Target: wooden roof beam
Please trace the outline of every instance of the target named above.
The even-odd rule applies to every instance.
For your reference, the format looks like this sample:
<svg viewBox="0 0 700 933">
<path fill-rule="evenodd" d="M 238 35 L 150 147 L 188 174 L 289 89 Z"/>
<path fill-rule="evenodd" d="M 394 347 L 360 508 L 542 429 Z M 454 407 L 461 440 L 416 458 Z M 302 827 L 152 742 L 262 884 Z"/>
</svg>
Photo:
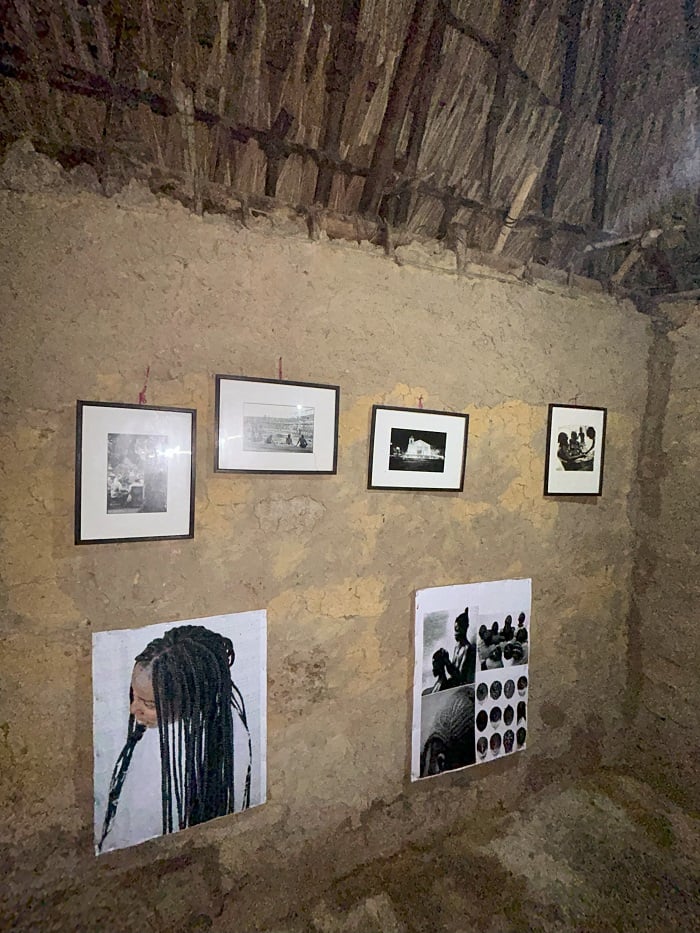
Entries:
<svg viewBox="0 0 700 933">
<path fill-rule="evenodd" d="M 568 0 L 566 14 L 561 21 L 565 31 L 565 48 L 559 104 L 561 114 L 550 147 L 544 173 L 541 200 L 541 207 L 543 216 L 552 218 L 557 195 L 560 166 L 569 129 L 576 78 L 582 17 L 586 0 Z M 543 263 L 549 260 L 551 252 L 551 236 L 547 236 L 545 231 L 545 235 L 539 239 L 535 252 L 535 260 Z"/>
<path fill-rule="evenodd" d="M 492 102 L 487 116 L 482 165 L 482 185 L 487 199 L 491 197 L 496 144 L 498 131 L 503 122 L 505 111 L 505 94 L 515 45 L 517 28 L 522 0 L 501 0 L 500 4 L 497 28 L 497 41 L 499 50 Z"/>
<path fill-rule="evenodd" d="M 607 194 L 607 184 L 613 132 L 613 117 L 616 87 L 617 65 L 617 57 L 622 30 L 630 0 L 607 0 L 603 5 L 602 46 L 599 70 L 600 94 L 596 117 L 601 127 L 594 163 L 592 198 L 592 222 L 599 229 L 604 229 Z"/>
<path fill-rule="evenodd" d="M 444 11 L 447 25 L 473 41 L 486 51 L 495 59 L 499 58 L 500 50 L 499 43 L 495 40 L 490 38 L 475 27 L 467 23 L 455 14 L 452 9 L 449 0 L 441 0 L 441 5 Z M 507 65 L 509 72 L 528 85 L 535 93 L 539 104 L 557 109 L 558 105 L 548 97 L 535 80 L 511 58 Z"/>
<path fill-rule="evenodd" d="M 420 78 L 414 93 L 414 106 L 413 117 L 408 139 L 405 175 L 410 178 L 416 175 L 433 95 L 442 63 L 441 55 L 446 25 L 446 21 L 444 8 L 440 3 L 436 10 L 419 72 Z M 411 202 L 411 191 L 406 191 L 397 198 L 395 223 L 402 224 L 407 221 Z"/>
<path fill-rule="evenodd" d="M 343 0 L 339 24 L 333 33 L 325 72 L 326 84 L 326 96 L 322 134 L 320 145 L 323 150 L 337 154 L 340 149 L 342 127 L 355 65 L 357 28 L 360 12 L 360 0 Z M 314 201 L 325 206 L 329 201 L 334 173 L 332 166 L 327 163 L 319 168 L 315 188 Z"/>
<path fill-rule="evenodd" d="M 404 119 L 420 68 L 434 18 L 438 0 L 416 0 L 406 36 L 390 88 L 386 107 L 376 143 L 368 177 L 361 196 L 359 208 L 361 213 L 370 214 L 376 213 L 394 168 L 395 153 Z"/>
</svg>

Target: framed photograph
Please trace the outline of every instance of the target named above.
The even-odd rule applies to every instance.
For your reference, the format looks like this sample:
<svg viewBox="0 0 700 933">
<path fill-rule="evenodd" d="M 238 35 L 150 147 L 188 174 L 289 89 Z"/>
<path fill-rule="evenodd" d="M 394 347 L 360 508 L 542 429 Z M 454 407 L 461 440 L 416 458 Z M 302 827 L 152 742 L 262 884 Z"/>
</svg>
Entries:
<svg viewBox="0 0 700 933">
<path fill-rule="evenodd" d="M 142 405 L 77 401 L 75 517 L 75 543 L 80 544 L 179 538 L 192 538 L 194 533 L 195 433 L 196 412 L 191 409 L 168 408 Z"/>
<path fill-rule="evenodd" d="M 423 490 L 447 490 L 462 491 L 464 482 L 469 415 L 465 414 L 381 406 L 374 405 L 372 411 L 368 483 L 368 488 Z"/>
<path fill-rule="evenodd" d="M 216 441 L 215 472 L 298 473 L 335 474 L 337 470 L 339 386 L 222 375 L 216 375 Z"/>
<path fill-rule="evenodd" d="M 549 404 L 544 491 L 544 495 L 600 495 L 602 490 L 606 415 L 606 409 L 571 405 L 561 405 Z"/>
</svg>

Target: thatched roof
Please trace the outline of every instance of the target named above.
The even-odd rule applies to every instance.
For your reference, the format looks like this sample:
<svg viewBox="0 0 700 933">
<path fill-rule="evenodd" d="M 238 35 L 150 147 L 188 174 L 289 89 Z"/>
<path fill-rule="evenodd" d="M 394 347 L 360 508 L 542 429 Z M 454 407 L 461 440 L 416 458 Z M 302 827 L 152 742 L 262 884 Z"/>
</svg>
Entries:
<svg viewBox="0 0 700 933">
<path fill-rule="evenodd" d="M 190 203 L 194 210 L 262 207 L 271 203 L 292 204 L 334 235 L 381 237 L 392 242 L 436 237 L 464 254 L 474 251 L 591 275 L 642 300 L 700 289 L 700 134 L 698 91 L 700 80 L 700 2 L 691 0 L 4 0 L 0 61 L 0 136 L 6 145 L 22 135 L 67 166 L 91 162 L 107 193 L 133 175 Z"/>
</svg>

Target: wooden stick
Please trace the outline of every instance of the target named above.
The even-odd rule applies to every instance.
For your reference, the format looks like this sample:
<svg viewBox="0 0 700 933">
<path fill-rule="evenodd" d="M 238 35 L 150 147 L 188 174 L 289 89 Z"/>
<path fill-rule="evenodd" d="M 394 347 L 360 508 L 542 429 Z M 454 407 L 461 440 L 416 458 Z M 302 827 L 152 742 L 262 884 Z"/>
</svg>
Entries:
<svg viewBox="0 0 700 933">
<path fill-rule="evenodd" d="M 539 173 L 536 168 L 531 166 L 509 210 L 499 234 L 495 245 L 492 252 L 499 255 L 503 250 L 506 242 L 518 220 L 521 214 L 533 185 Z"/>
<path fill-rule="evenodd" d="M 354 68 L 356 48 L 356 35 L 359 16 L 359 0 L 343 0 L 340 22 L 332 33 L 328 62 L 326 66 L 326 99 L 325 103 L 322 136 L 319 144 L 324 150 L 335 153 L 339 152 L 341 132 Z M 334 173 L 332 165 L 319 166 L 313 202 L 328 205 Z"/>
<path fill-rule="evenodd" d="M 453 11 L 448 0 L 440 0 L 445 12 L 446 24 L 456 31 L 473 41 L 495 58 L 499 58 L 499 44 L 494 40 L 489 38 L 479 30 L 459 18 Z M 508 63 L 508 69 L 511 73 L 529 86 L 535 91 L 538 104 L 557 109 L 557 104 L 548 97 L 533 78 L 517 64 L 512 58 Z"/>
<path fill-rule="evenodd" d="M 542 214 L 546 217 L 552 217 L 558 189 L 560 166 L 570 125 L 570 118 L 576 79 L 582 17 L 586 0 L 569 0 L 564 21 L 566 33 L 565 41 L 566 45 L 562 70 L 562 81 L 559 101 L 560 117 L 552 139 L 544 172 L 541 201 Z M 536 257 L 539 262 L 547 262 L 551 254 L 551 237 L 545 236 L 537 242 Z"/>
<path fill-rule="evenodd" d="M 664 302 L 675 302 L 700 299 L 700 288 L 685 291 L 655 296 L 654 300 L 659 303 Z"/>
<path fill-rule="evenodd" d="M 494 161 L 498 131 L 504 123 L 505 109 L 505 92 L 516 39 L 516 33 L 520 12 L 521 0 L 500 0 L 500 4 L 497 31 L 498 41 L 497 69 L 491 106 L 487 117 L 482 166 L 482 185 L 485 196 L 489 198 L 492 192 Z"/>
<path fill-rule="evenodd" d="M 594 163 L 592 201 L 592 221 L 597 228 L 604 229 L 608 173 L 613 133 L 613 117 L 617 76 L 617 56 L 622 29 L 626 16 L 627 7 L 632 0 L 607 0 L 603 5 L 603 40 L 600 61 L 599 78 L 601 91 L 597 113 L 597 118 L 601 128 Z"/>
<path fill-rule="evenodd" d="M 614 285 L 622 281 L 627 274 L 642 256 L 643 250 L 639 244 L 630 251 L 617 270 L 610 278 L 610 283 Z"/>
<path fill-rule="evenodd" d="M 195 213 L 202 215 L 203 205 L 195 133 L 195 113 L 193 91 L 184 84 L 179 67 L 174 66 L 171 85 L 175 102 L 178 109 L 183 137 L 186 145 L 187 161 L 193 196 Z"/>
<path fill-rule="evenodd" d="M 396 148 L 408 105 L 423 57 L 438 0 L 416 0 L 406 36 L 392 82 L 383 119 L 376 142 L 369 174 L 360 199 L 360 213 L 376 213 L 394 164 Z"/>
</svg>

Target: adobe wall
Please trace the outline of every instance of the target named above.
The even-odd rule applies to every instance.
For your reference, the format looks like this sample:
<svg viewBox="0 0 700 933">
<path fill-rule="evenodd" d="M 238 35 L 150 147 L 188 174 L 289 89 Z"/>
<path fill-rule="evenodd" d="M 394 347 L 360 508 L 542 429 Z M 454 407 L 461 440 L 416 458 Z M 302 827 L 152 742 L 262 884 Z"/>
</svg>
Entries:
<svg viewBox="0 0 700 933">
<path fill-rule="evenodd" d="M 700 785 L 697 762 L 700 728 L 697 711 L 700 700 L 700 640 L 697 629 L 700 606 L 700 419 L 698 408 L 700 341 L 700 315 L 697 304 L 666 305 L 666 316 L 658 321 L 650 360 L 648 401 L 640 447 L 639 532 L 634 572 L 629 631 L 629 689 L 626 713 L 634 717 L 633 739 L 630 743 L 630 763 L 634 770 L 696 813 Z"/>
<path fill-rule="evenodd" d="M 630 501 L 647 390 L 648 321 L 626 303 L 553 285 L 530 285 L 479 270 L 461 276 L 388 260 L 379 249 L 314 241 L 263 218 L 244 228 L 226 218 L 196 218 L 177 205 L 131 196 L 104 197 L 61 189 L 51 192 L 0 192 L 0 306 L 3 320 L 0 376 L 3 417 L 0 492 L 5 519 L 2 543 L 2 701 L 0 747 L 6 922 L 14 929 L 127 931 L 262 928 L 333 875 L 456 827 L 472 824 L 483 839 L 496 815 L 548 782 L 616 761 L 627 722 L 621 716 L 628 660 L 626 636 L 634 546 Z M 92 855 L 91 632 L 266 607 L 269 654 L 268 804 L 249 812 L 97 859 Z M 528 752 L 500 763 L 411 785 L 407 782 L 412 658 L 412 594 L 419 587 L 527 576 L 533 579 L 530 736 Z M 75 399 L 135 402 L 150 363 L 149 404 L 196 407 L 198 414 L 196 529 L 194 540 L 75 546 L 73 542 Z M 322 477 L 213 474 L 214 373 L 273 377 L 281 355 L 285 378 L 341 385 L 338 475 Z M 420 395 L 427 407 L 470 413 L 466 486 L 461 494 L 367 491 L 366 481 L 371 404 L 415 406 Z M 542 497 L 547 405 L 575 400 L 609 408 L 604 496 L 576 501 Z"/>
</svg>

